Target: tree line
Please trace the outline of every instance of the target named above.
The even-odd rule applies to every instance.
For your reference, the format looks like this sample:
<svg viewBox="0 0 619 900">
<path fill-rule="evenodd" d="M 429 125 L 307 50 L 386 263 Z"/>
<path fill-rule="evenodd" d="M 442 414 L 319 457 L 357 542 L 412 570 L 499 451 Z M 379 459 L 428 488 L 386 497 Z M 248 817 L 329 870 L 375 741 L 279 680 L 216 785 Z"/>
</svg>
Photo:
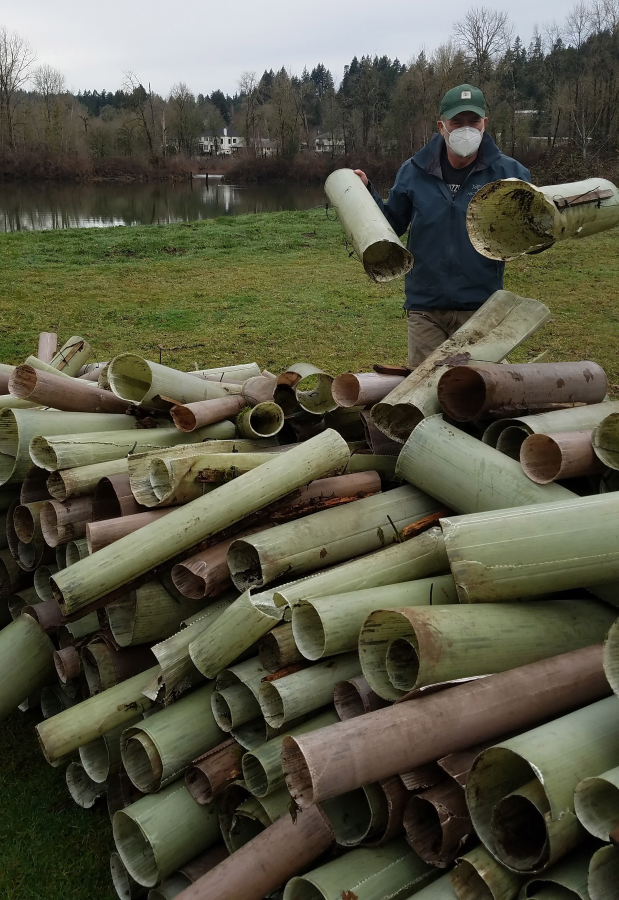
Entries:
<svg viewBox="0 0 619 900">
<path fill-rule="evenodd" d="M 489 129 L 505 153 L 525 159 L 535 153 L 569 153 L 581 160 L 616 157 L 619 146 L 619 0 L 589 0 L 575 5 L 562 22 L 537 29 L 528 45 L 522 42 L 507 14 L 488 7 L 471 8 L 453 27 L 447 41 L 433 51 L 421 50 L 407 63 L 384 56 L 353 57 L 339 80 L 321 63 L 296 75 L 284 69 L 242 73 L 234 96 L 218 90 L 195 94 L 184 82 L 174 85 L 167 96 L 156 93 L 139 74 L 127 72 L 119 90 L 87 90 L 69 93 L 63 74 L 47 65 L 37 65 L 34 52 L 23 39 L 0 26 L 0 155 L 39 153 L 91 158 L 195 156 L 200 135 L 214 135 L 226 126 L 245 139 L 242 153 L 252 158 L 269 150 L 286 159 L 314 149 L 317 134 L 332 156 L 406 158 L 422 147 L 436 129 L 437 109 L 444 92 L 458 83 L 471 82 L 484 90 L 490 118 Z"/>
</svg>

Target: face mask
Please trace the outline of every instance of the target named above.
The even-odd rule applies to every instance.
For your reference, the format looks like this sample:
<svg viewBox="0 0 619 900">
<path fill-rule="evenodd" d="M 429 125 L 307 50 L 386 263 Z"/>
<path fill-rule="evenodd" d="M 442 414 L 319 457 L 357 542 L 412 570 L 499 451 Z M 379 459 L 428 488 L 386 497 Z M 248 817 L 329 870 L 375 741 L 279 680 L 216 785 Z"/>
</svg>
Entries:
<svg viewBox="0 0 619 900">
<path fill-rule="evenodd" d="M 445 128 L 445 139 L 453 153 L 460 157 L 465 158 L 474 154 L 478 150 L 482 140 L 483 132 L 473 127 L 468 126 L 458 128 L 449 133 Z"/>
</svg>

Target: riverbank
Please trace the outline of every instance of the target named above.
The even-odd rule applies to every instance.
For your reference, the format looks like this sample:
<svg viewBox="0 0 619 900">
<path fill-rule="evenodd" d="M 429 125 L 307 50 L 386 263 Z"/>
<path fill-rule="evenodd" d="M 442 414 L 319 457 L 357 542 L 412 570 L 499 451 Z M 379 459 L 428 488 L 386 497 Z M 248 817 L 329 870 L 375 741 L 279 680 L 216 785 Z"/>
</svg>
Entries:
<svg viewBox="0 0 619 900">
<path fill-rule="evenodd" d="M 342 167 L 363 168 L 374 183 L 392 184 L 403 159 L 351 154 L 332 158 L 329 154 L 302 152 L 290 159 L 276 156 L 254 158 L 240 153 L 232 157 L 219 156 L 125 156 L 96 158 L 42 153 L 18 154 L 0 153 L 0 183 L 86 183 L 109 182 L 133 183 L 189 181 L 195 175 L 214 174 L 231 184 L 322 184 L 331 172 Z M 518 160 L 530 169 L 534 184 L 559 184 L 597 176 L 619 183 L 619 168 L 615 157 L 596 157 L 595 162 L 581 159 L 583 155 L 566 150 L 552 151 L 533 149 Z"/>
</svg>

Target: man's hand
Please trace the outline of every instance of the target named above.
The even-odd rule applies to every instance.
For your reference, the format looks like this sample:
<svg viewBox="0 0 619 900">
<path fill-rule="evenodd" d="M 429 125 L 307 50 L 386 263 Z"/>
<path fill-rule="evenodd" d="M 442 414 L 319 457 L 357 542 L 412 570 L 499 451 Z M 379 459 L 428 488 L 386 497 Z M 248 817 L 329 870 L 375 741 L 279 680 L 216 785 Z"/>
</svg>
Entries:
<svg viewBox="0 0 619 900">
<path fill-rule="evenodd" d="M 363 171 L 359 169 L 355 169 L 354 172 L 362 181 L 364 185 L 364 186 L 368 187 L 368 182 L 369 180 L 367 176 Z"/>
</svg>

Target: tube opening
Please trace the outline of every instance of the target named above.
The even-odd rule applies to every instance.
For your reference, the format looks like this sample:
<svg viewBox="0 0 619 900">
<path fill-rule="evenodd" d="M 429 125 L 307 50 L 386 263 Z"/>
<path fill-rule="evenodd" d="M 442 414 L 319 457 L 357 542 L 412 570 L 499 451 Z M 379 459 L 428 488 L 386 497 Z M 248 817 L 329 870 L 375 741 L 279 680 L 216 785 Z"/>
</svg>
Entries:
<svg viewBox="0 0 619 900">
<path fill-rule="evenodd" d="M 472 198 L 467 215 L 467 228 L 472 244 L 479 253 L 491 259 L 506 260 L 515 258 L 536 249 L 552 246 L 553 215 L 548 202 L 541 191 L 523 182 L 516 185 L 511 181 L 498 181 L 484 187 Z"/>
<path fill-rule="evenodd" d="M 451 873 L 451 880 L 453 888 L 459 900 L 494 900 L 494 895 L 479 873 L 471 863 L 465 859 L 461 859 Z"/>
<path fill-rule="evenodd" d="M 529 436 L 529 432 L 522 428 L 517 426 L 509 426 L 502 431 L 497 440 L 496 445 L 497 450 L 507 456 L 517 461 L 520 461 L 521 449 L 525 441 Z"/>
<path fill-rule="evenodd" d="M 107 779 L 109 775 L 110 763 L 107 745 L 104 737 L 100 737 L 90 743 L 83 745 L 79 748 L 79 754 L 82 765 L 85 771 L 92 781 L 96 783 L 104 783 Z"/>
<path fill-rule="evenodd" d="M 66 710 L 66 706 L 63 702 L 60 692 L 61 689 L 57 686 L 47 686 L 42 689 L 40 701 L 42 715 L 46 720 Z"/>
<path fill-rule="evenodd" d="M 120 900 L 132 900 L 135 895 L 132 889 L 132 881 L 118 853 L 112 852 L 110 859 L 110 868 L 113 885 Z"/>
<path fill-rule="evenodd" d="M 215 691 L 211 698 L 213 715 L 218 726 L 224 731 L 228 732 L 232 730 L 233 726 L 233 715 L 225 695 L 220 692 Z"/>
<path fill-rule="evenodd" d="M 50 499 L 50 493 L 47 484 L 50 474 L 46 469 L 39 468 L 33 464 L 27 472 L 21 487 L 20 498 L 20 503 L 24 505 L 36 502 Z"/>
<path fill-rule="evenodd" d="M 228 840 L 231 852 L 235 852 L 265 830 L 265 825 L 256 818 L 237 811 L 233 818 L 232 824 L 228 832 Z"/>
<path fill-rule="evenodd" d="M 195 413 L 184 405 L 179 405 L 172 408 L 170 412 L 173 422 L 177 429 L 185 433 L 193 432 L 197 426 L 197 421 Z"/>
<path fill-rule="evenodd" d="M 15 368 L 10 379 L 10 391 L 12 395 L 22 399 L 27 399 L 35 388 L 37 383 L 37 374 L 34 368 L 29 365 L 25 364 Z"/>
<path fill-rule="evenodd" d="M 108 477 L 100 479 L 95 489 L 93 497 L 93 521 L 98 521 L 108 519 L 122 517 L 122 511 L 120 503 L 113 484 Z"/>
<path fill-rule="evenodd" d="M 130 731 L 122 743 L 122 760 L 128 775 L 135 787 L 144 793 L 149 793 L 158 790 L 162 774 L 162 766 L 160 756 L 154 743 L 146 733 L 141 731 Z"/>
<path fill-rule="evenodd" d="M 31 542 L 34 536 L 36 526 L 32 510 L 25 505 L 17 506 L 13 514 L 13 524 L 16 535 L 22 542 L 27 543 Z"/>
<path fill-rule="evenodd" d="M 295 877 L 290 880 L 286 886 L 285 896 L 286 900 L 325 900 L 325 895 L 313 884 L 302 877 Z"/>
<path fill-rule="evenodd" d="M 185 564 L 181 563 L 176 565 L 172 568 L 171 575 L 173 583 L 179 592 L 189 599 L 203 599 L 206 595 L 206 584 L 205 579 L 192 572 Z"/>
<path fill-rule="evenodd" d="M 362 698 L 357 687 L 350 681 L 342 681 L 337 683 L 334 689 L 334 704 L 338 715 L 341 721 L 363 715 L 366 711 Z"/>
<path fill-rule="evenodd" d="M 311 660 L 320 659 L 326 652 L 326 637 L 322 621 L 318 612 L 309 602 L 303 602 L 293 607 L 292 620 L 292 626 L 295 643 L 299 651 L 304 658 Z"/>
<path fill-rule="evenodd" d="M 39 566 L 34 573 L 33 582 L 35 590 L 41 601 L 49 601 L 54 599 L 51 587 L 50 579 L 53 573 L 53 569 L 47 566 Z"/>
<path fill-rule="evenodd" d="M 231 545 L 228 552 L 227 560 L 232 580 L 235 586 L 239 591 L 243 592 L 250 588 L 264 585 L 259 554 L 255 548 L 246 541 L 238 540 Z"/>
<path fill-rule="evenodd" d="M 544 434 L 531 434 L 523 442 L 520 449 L 520 462 L 525 473 L 530 479 L 539 484 L 546 484 L 555 480 L 560 471 L 562 463 L 562 456 L 560 448 L 552 438 Z"/>
<path fill-rule="evenodd" d="M 66 545 L 58 545 L 55 549 L 56 562 L 57 568 L 59 571 L 66 568 Z"/>
<path fill-rule="evenodd" d="M 59 527 L 57 510 L 54 504 L 57 501 L 48 501 L 41 507 L 40 516 L 40 524 L 45 542 L 51 547 L 55 548 L 59 542 Z"/>
<path fill-rule="evenodd" d="M 68 567 L 80 561 L 83 557 L 83 552 L 80 545 L 77 541 L 69 541 L 66 545 L 66 563 Z"/>
<path fill-rule="evenodd" d="M 101 676 L 99 671 L 97 659 L 93 654 L 93 647 L 86 647 L 82 653 L 82 665 L 88 688 L 91 697 L 102 692 L 103 688 Z"/>
<path fill-rule="evenodd" d="M 396 700 L 411 688 L 398 688 L 390 676 L 390 668 L 397 675 L 401 683 L 405 683 L 405 675 L 395 664 L 395 659 L 388 662 L 388 653 L 392 643 L 402 639 L 414 645 L 416 641 L 414 631 L 407 619 L 397 611 L 377 610 L 364 621 L 359 637 L 359 645 L 360 661 L 363 675 L 374 692 L 384 699 Z M 394 654 L 399 657 L 397 646 Z M 380 640 L 376 639 L 376 635 L 380 635 Z"/>
<path fill-rule="evenodd" d="M 437 809 L 430 801 L 421 797 L 411 797 L 406 808 L 405 821 L 405 828 L 408 842 L 418 855 L 427 862 L 431 863 L 436 860 L 440 859 L 443 848 L 443 833 L 442 826 Z"/>
<path fill-rule="evenodd" d="M 152 847 L 138 824 L 122 809 L 115 813 L 113 820 L 113 833 L 119 855 L 129 874 L 139 883 L 148 887 L 154 887 L 159 880 L 157 865 Z"/>
<path fill-rule="evenodd" d="M 252 408 L 247 415 L 248 426 L 260 437 L 269 437 L 278 434 L 281 430 L 284 424 L 284 414 L 282 409 L 274 402 L 263 402 Z"/>
<path fill-rule="evenodd" d="M 281 754 L 282 766 L 287 787 L 292 797 L 303 807 L 311 805 L 313 801 L 313 786 L 311 773 L 301 750 L 294 738 L 289 736 L 284 738 Z"/>
<path fill-rule="evenodd" d="M 37 436 L 32 439 L 29 446 L 29 450 L 31 458 L 35 465 L 50 472 L 57 470 L 59 468 L 58 459 L 56 452 L 49 444 L 46 438 L 41 436 Z M 0 463 L 3 457 L 0 456 Z"/>
<path fill-rule="evenodd" d="M 301 408 L 312 415 L 322 415 L 337 408 L 337 403 L 334 401 L 331 388 L 333 379 L 325 373 L 317 373 L 304 377 L 296 384 L 295 391 L 297 401 Z"/>
<path fill-rule="evenodd" d="M 169 469 L 167 460 L 160 458 L 154 458 L 151 462 L 149 472 L 149 476 L 152 489 L 159 501 L 163 500 L 170 492 L 172 488 L 171 474 Z"/>
<path fill-rule="evenodd" d="M 590 777 L 582 781 L 575 793 L 575 809 L 577 817 L 586 830 L 594 836 L 606 842 L 610 833 L 619 827 L 619 788 L 607 780 L 599 777 Z"/>
<path fill-rule="evenodd" d="M 102 796 L 105 792 L 105 785 L 96 784 L 87 774 L 80 763 L 73 762 L 69 764 L 66 773 L 66 779 L 67 787 L 72 798 L 80 807 L 87 809 L 92 807 L 98 798 Z"/>
<path fill-rule="evenodd" d="M 333 829 L 337 844 L 344 847 L 353 847 L 368 837 L 372 833 L 373 819 L 373 811 L 366 792 L 363 788 L 359 788 L 329 800 L 322 801 L 320 805 Z"/>
<path fill-rule="evenodd" d="M 366 272 L 375 282 L 386 282 L 407 273 L 412 268 L 412 257 L 410 253 L 403 245 L 387 240 L 381 240 L 369 245 L 363 252 L 363 265 Z"/>
<path fill-rule="evenodd" d="M 109 626 L 113 636 L 120 647 L 130 647 L 134 632 L 137 606 L 137 595 L 133 591 L 128 597 L 120 601 L 108 605 L 107 610 Z"/>
<path fill-rule="evenodd" d="M 386 656 L 386 665 L 387 673 L 392 685 L 398 690 L 407 691 L 413 690 L 418 679 L 419 671 L 419 659 L 417 649 L 411 639 L 399 638 L 389 644 Z"/>
<path fill-rule="evenodd" d="M 481 414 L 486 398 L 486 387 L 483 379 L 479 373 L 473 369 L 466 366 L 456 366 L 444 372 L 438 383 L 437 390 L 439 402 L 443 410 L 451 419 L 461 422 L 471 421 Z"/>
<path fill-rule="evenodd" d="M 71 645 L 54 652 L 53 658 L 56 670 L 60 681 L 65 684 L 79 675 L 81 669 L 81 665 L 79 653 L 75 647 Z"/>
<path fill-rule="evenodd" d="M 270 682 L 264 682 L 260 688 L 260 706 L 267 724 L 274 728 L 281 728 L 285 723 L 286 719 L 285 714 L 284 703 L 276 687 L 276 683 Z"/>
<path fill-rule="evenodd" d="M 205 805 L 213 800 L 213 788 L 209 776 L 201 769 L 197 766 L 191 766 L 187 771 L 185 775 L 185 782 L 188 790 L 195 801 L 201 805 Z"/>
<path fill-rule="evenodd" d="M 415 407 L 408 404 L 397 404 L 393 405 L 382 402 L 372 407 L 371 416 L 375 424 L 383 434 L 395 441 L 404 444 L 414 429 L 424 418 L 422 413 Z"/>
<path fill-rule="evenodd" d="M 147 900 L 172 900 L 186 888 L 193 884 L 186 876 L 178 871 L 167 878 L 156 888 L 149 891 Z"/>
<path fill-rule="evenodd" d="M 67 488 L 64 481 L 62 469 L 57 471 L 52 472 L 47 480 L 47 487 L 52 497 L 59 501 L 65 501 L 67 498 Z"/>
<path fill-rule="evenodd" d="M 278 671 L 283 667 L 282 662 L 282 653 L 275 630 L 268 633 L 260 639 L 259 652 L 259 657 L 263 667 L 269 672 L 274 673 Z"/>
<path fill-rule="evenodd" d="M 108 368 L 107 376 L 113 392 L 122 399 L 140 404 L 151 388 L 152 384 L 152 374 L 147 362 L 138 356 L 131 354 L 123 354 L 113 359 Z"/>
<path fill-rule="evenodd" d="M 299 411 L 300 408 L 293 387 L 287 384 L 278 384 L 274 390 L 274 401 L 282 410 L 287 419 Z"/>
<path fill-rule="evenodd" d="M 213 715 L 220 728 L 227 732 L 251 721 L 261 714 L 260 705 L 251 690 L 244 684 L 238 683 L 214 692 L 211 699 Z"/>
<path fill-rule="evenodd" d="M 27 571 L 32 571 L 36 566 L 39 549 L 32 542 L 27 544 L 20 541 L 18 544 L 18 557 L 20 565 Z"/>
<path fill-rule="evenodd" d="M 349 373 L 344 373 L 335 378 L 332 385 L 332 392 L 334 400 L 340 407 L 347 408 L 355 406 L 357 403 L 360 391 L 360 386 L 356 375 Z"/>
<path fill-rule="evenodd" d="M 528 797 L 513 794 L 502 799 L 495 805 L 492 815 L 491 825 L 499 858 L 510 868 L 525 872 L 536 869 L 548 860 L 549 852 L 548 836 L 544 817 Z"/>
<path fill-rule="evenodd" d="M 258 797 L 264 797 L 269 791 L 269 784 L 266 772 L 261 762 L 252 753 L 245 753 L 242 759 L 242 763 L 243 777 L 248 788 L 252 794 Z"/>
</svg>

